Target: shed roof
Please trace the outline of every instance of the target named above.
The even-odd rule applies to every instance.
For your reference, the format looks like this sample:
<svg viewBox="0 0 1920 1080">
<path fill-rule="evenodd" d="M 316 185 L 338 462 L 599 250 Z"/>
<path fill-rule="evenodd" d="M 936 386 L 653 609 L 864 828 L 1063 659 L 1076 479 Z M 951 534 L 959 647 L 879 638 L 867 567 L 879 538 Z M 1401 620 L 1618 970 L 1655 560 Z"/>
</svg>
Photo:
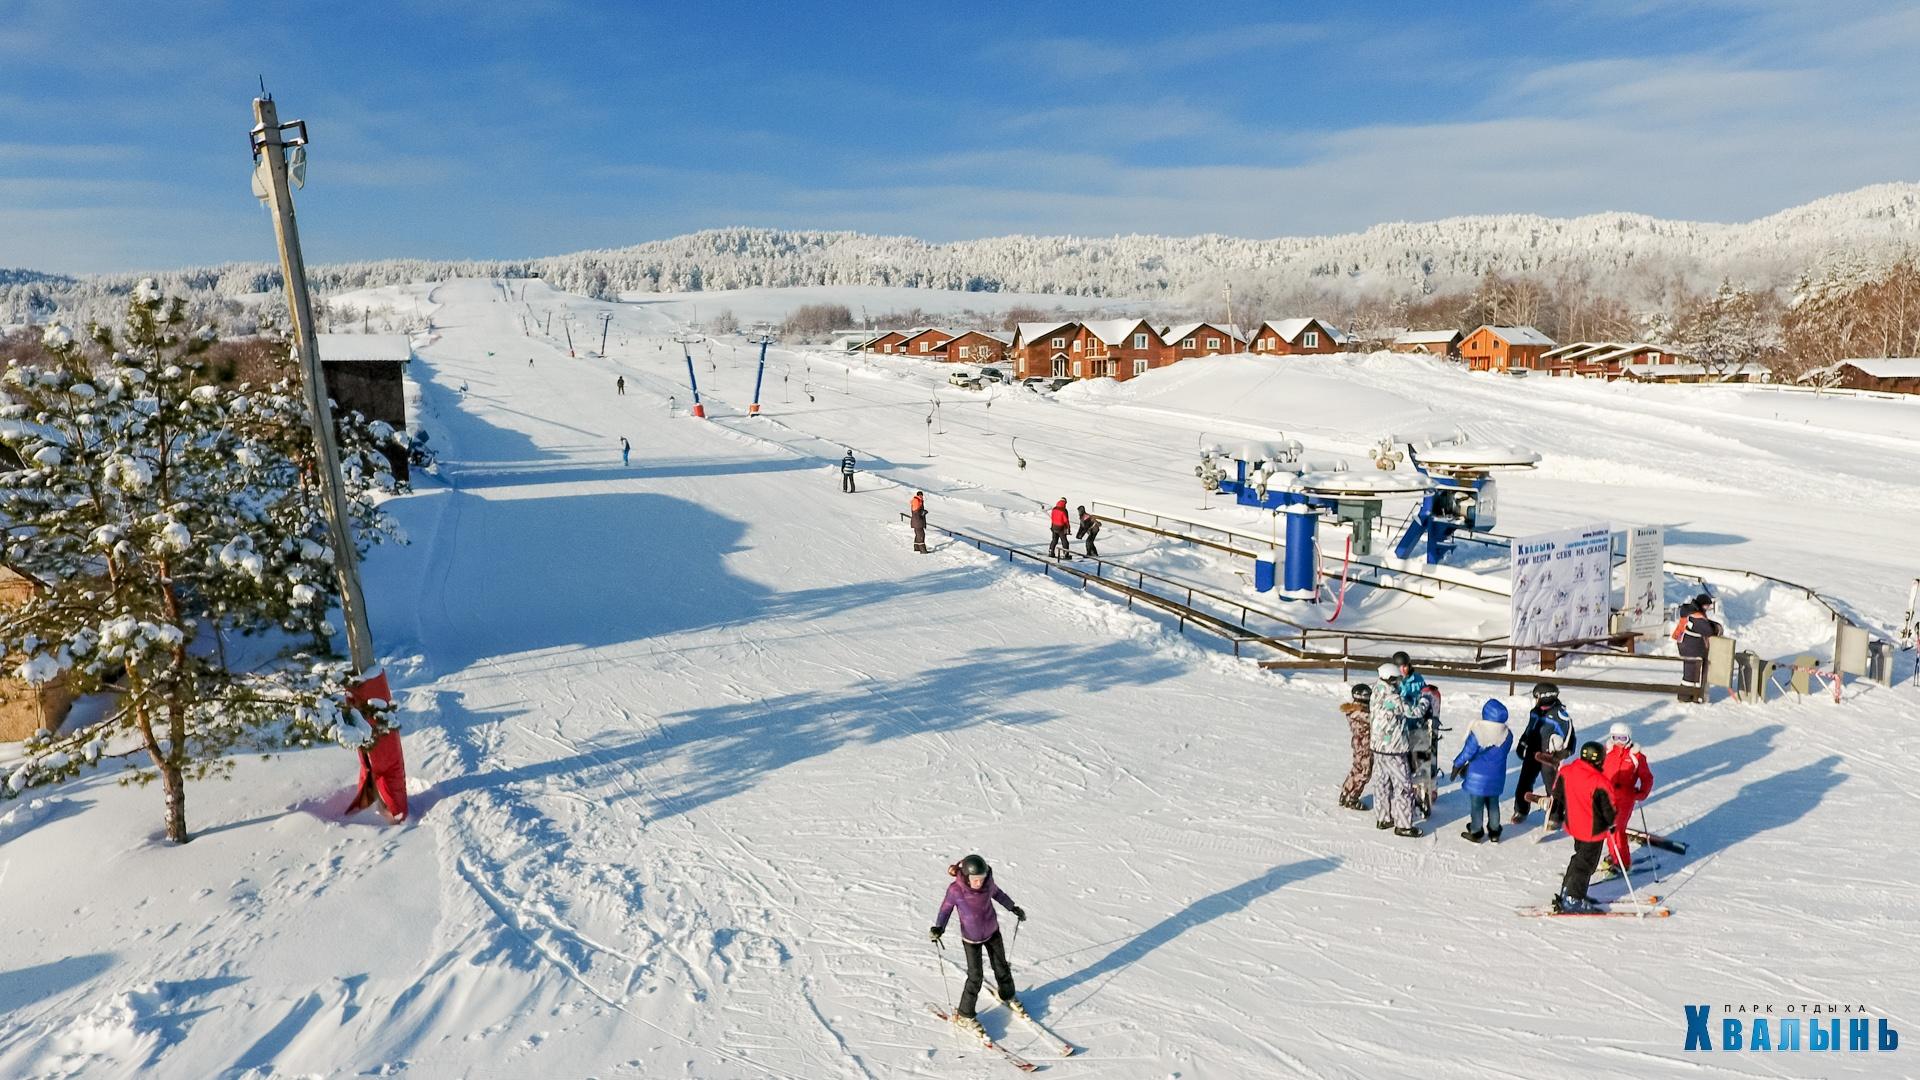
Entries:
<svg viewBox="0 0 1920 1080">
<path fill-rule="evenodd" d="M 316 335 L 320 360 L 324 363 L 385 362 L 404 363 L 412 359 L 412 345 L 407 335 L 383 335 L 322 333 Z"/>
<path fill-rule="evenodd" d="M 1920 378 L 1920 357 L 1881 357 L 1879 358 L 1849 358 L 1841 361 L 1839 366 L 1852 366 L 1872 378 Z"/>
<path fill-rule="evenodd" d="M 1112 346 L 1124 345 L 1128 336 L 1137 328 L 1143 325 L 1157 336 L 1158 332 L 1144 318 L 1099 320 L 1083 323 L 1089 332 L 1106 344 Z"/>
<path fill-rule="evenodd" d="M 1220 331 L 1234 341 L 1244 342 L 1244 338 L 1237 327 L 1227 327 L 1209 322 L 1202 321 L 1180 324 L 1167 327 L 1161 333 L 1163 340 L 1170 343 L 1180 341 L 1204 327 Z"/>
<path fill-rule="evenodd" d="M 1395 335 L 1394 344 L 1449 344 L 1462 335 L 1456 330 L 1411 330 Z"/>
<path fill-rule="evenodd" d="M 1555 344 L 1554 340 L 1531 326 L 1497 326 L 1489 324 L 1481 327 L 1490 331 L 1509 345 L 1542 345 L 1550 347 Z"/>
<path fill-rule="evenodd" d="M 1330 340 L 1337 344 L 1344 344 L 1347 340 L 1345 334 L 1336 327 L 1316 317 L 1267 320 L 1261 324 L 1262 328 L 1271 328 L 1284 340 L 1291 343 L 1312 325 L 1317 325 L 1326 332 Z"/>
</svg>

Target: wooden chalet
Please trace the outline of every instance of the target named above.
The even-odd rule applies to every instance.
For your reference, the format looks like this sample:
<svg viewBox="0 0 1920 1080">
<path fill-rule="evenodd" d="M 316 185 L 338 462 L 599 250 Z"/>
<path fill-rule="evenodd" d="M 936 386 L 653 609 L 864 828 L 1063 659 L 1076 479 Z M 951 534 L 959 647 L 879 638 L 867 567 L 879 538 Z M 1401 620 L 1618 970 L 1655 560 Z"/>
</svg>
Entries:
<svg viewBox="0 0 1920 1080">
<path fill-rule="evenodd" d="M 962 332 L 954 329 L 933 327 L 924 327 L 908 333 L 896 351 L 921 359 L 945 359 L 939 352 L 946 344 Z"/>
<path fill-rule="evenodd" d="M 899 347 L 910 334 L 916 333 L 925 328 L 916 328 L 906 331 L 890 331 L 871 338 L 860 349 L 871 354 L 892 355 L 899 351 Z"/>
<path fill-rule="evenodd" d="M 1470 370 L 1504 372 L 1515 370 L 1542 370 L 1548 365 L 1543 355 L 1556 344 L 1553 340 L 1531 326 L 1503 326 L 1483 325 L 1462 339 L 1459 352 Z"/>
<path fill-rule="evenodd" d="M 1850 358 L 1833 365 L 1828 385 L 1852 389 L 1905 394 L 1920 394 L 1920 357 Z"/>
<path fill-rule="evenodd" d="M 1012 335 L 993 331 L 967 330 L 958 334 L 943 345 L 936 358 L 952 362 L 985 365 L 999 364 L 1006 359 L 1012 339 Z"/>
<path fill-rule="evenodd" d="M 1316 317 L 1264 321 L 1254 330 L 1251 343 L 1253 352 L 1268 355 L 1327 354 L 1341 351 L 1347 344 L 1346 336 L 1336 328 Z"/>
<path fill-rule="evenodd" d="M 1164 363 L 1204 356 L 1240 353 L 1248 350 L 1244 335 L 1235 328 L 1204 322 L 1193 322 L 1160 328 L 1160 336 L 1165 345 Z"/>
<path fill-rule="evenodd" d="M 1082 329 L 1076 321 L 1061 322 L 1030 322 L 1017 325 L 1008 350 L 1015 367 L 1014 377 L 1020 379 L 1042 377 L 1074 377 L 1073 357 L 1081 346 Z"/>
<path fill-rule="evenodd" d="M 1417 353 L 1446 358 L 1457 358 L 1463 334 L 1456 330 L 1409 330 L 1396 335 L 1388 346 L 1390 351 L 1404 353 Z"/>
</svg>

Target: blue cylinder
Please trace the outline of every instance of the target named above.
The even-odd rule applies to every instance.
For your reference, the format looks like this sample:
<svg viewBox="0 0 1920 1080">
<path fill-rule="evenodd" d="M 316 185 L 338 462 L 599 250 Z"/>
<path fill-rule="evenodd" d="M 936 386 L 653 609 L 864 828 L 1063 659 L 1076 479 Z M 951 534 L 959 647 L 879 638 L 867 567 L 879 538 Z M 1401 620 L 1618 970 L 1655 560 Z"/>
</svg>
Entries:
<svg viewBox="0 0 1920 1080">
<path fill-rule="evenodd" d="M 1282 588 L 1283 595 L 1290 599 L 1314 599 L 1317 593 L 1317 534 L 1318 514 L 1314 507 L 1300 505 L 1286 507 L 1287 519 Z"/>
<path fill-rule="evenodd" d="M 1257 592 L 1264 593 L 1269 592 L 1274 588 L 1275 580 L 1275 562 L 1270 559 L 1256 559 L 1254 566 L 1254 586 Z"/>
</svg>

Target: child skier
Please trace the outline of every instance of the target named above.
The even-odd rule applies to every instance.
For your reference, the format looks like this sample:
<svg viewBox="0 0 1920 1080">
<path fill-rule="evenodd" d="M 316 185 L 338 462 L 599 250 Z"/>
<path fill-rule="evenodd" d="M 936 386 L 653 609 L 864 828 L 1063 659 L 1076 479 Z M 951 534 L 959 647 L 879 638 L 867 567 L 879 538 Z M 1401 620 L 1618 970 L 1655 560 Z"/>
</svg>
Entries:
<svg viewBox="0 0 1920 1080">
<path fill-rule="evenodd" d="M 1649 796 L 1653 787 L 1653 775 L 1645 756 L 1634 743 L 1630 726 L 1623 722 L 1615 722 L 1608 731 L 1606 756 L 1601 766 L 1614 803 L 1616 822 L 1608 840 L 1602 872 L 1610 872 L 1615 866 L 1631 871 L 1633 857 L 1627 833 L 1634 807 Z"/>
<path fill-rule="evenodd" d="M 1339 803 L 1341 807 L 1354 810 L 1365 810 L 1361 798 L 1371 777 L 1373 764 L 1369 715 L 1371 688 L 1367 683 L 1357 683 L 1351 688 L 1350 700 L 1339 707 L 1349 723 L 1351 742 L 1352 762 L 1349 773 L 1341 788 Z"/>
<path fill-rule="evenodd" d="M 1468 797 L 1468 827 L 1460 834 L 1471 842 L 1480 843 L 1483 839 L 1498 842 L 1502 831 L 1498 803 L 1505 782 L 1506 756 L 1514 738 L 1508 724 L 1508 711 L 1500 700 L 1490 699 L 1484 705 L 1480 718 L 1469 725 L 1464 745 L 1454 761 L 1452 775 L 1462 781 L 1462 787 Z"/>
<path fill-rule="evenodd" d="M 1379 681 L 1372 688 L 1370 696 L 1370 742 L 1374 763 L 1374 808 L 1377 828 L 1393 828 L 1396 836 L 1419 837 L 1423 832 L 1412 822 L 1415 811 L 1410 740 L 1410 715 L 1398 691 L 1402 676 L 1395 665 L 1386 662 L 1378 668 Z"/>
<path fill-rule="evenodd" d="M 1530 711 L 1527 724 L 1515 746 L 1515 754 L 1521 763 L 1514 796 L 1514 807 L 1510 822 L 1515 825 L 1524 822 L 1530 812 L 1535 778 L 1544 778 L 1546 791 L 1550 793 L 1559 764 L 1571 754 L 1575 745 L 1575 728 L 1559 698 L 1557 685 L 1543 681 L 1534 687 L 1535 704 Z"/>
<path fill-rule="evenodd" d="M 1439 757 L 1441 693 L 1434 686 L 1423 686 L 1422 690 L 1409 705 L 1410 746 L 1416 808 L 1423 818 L 1430 818 L 1437 797 L 1440 774 Z M 1421 676 L 1403 674 L 1402 683 Z"/>
<path fill-rule="evenodd" d="M 1574 840 L 1574 849 L 1559 892 L 1552 901 L 1552 910 L 1558 913 L 1579 913 L 1592 911 L 1594 906 L 1588 897 L 1588 886 L 1599 863 L 1605 840 L 1614 827 L 1614 803 L 1600 768 L 1606 752 L 1598 742 L 1587 742 L 1580 747 L 1578 758 L 1557 771 L 1548 812 L 1548 828 L 1564 828 Z"/>
<path fill-rule="evenodd" d="M 1017 1000 L 1015 988 L 993 904 L 997 902 L 1011 912 L 1018 921 L 1025 921 L 1025 913 L 993 880 L 991 868 L 980 854 L 971 854 L 947 868 L 954 880 L 948 885 L 929 938 L 939 945 L 952 912 L 958 909 L 967 970 L 956 1013 L 956 1022 L 977 1036 L 985 1037 L 976 1017 L 976 1001 L 983 982 L 982 957 L 983 948 L 994 973 L 996 996 L 1010 1009 L 1024 1017 L 1025 1007 Z"/>
</svg>

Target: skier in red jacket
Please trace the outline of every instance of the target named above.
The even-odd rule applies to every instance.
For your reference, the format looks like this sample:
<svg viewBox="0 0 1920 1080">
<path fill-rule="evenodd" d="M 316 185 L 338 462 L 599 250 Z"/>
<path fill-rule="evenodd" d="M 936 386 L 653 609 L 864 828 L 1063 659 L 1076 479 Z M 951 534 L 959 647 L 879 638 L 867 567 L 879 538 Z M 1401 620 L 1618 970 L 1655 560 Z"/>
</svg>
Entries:
<svg viewBox="0 0 1920 1080">
<path fill-rule="evenodd" d="M 1614 827 L 1614 806 L 1611 791 L 1600 768 L 1605 759 L 1605 749 L 1595 741 L 1581 745 L 1578 758 L 1560 768 L 1555 781 L 1548 823 L 1550 828 L 1563 827 L 1574 840 L 1574 849 L 1559 892 L 1550 904 L 1556 913 L 1591 911 L 1594 907 L 1587 894 L 1588 886 L 1595 872 L 1607 837 Z"/>
<path fill-rule="evenodd" d="M 1627 833 L 1633 809 L 1650 795 L 1653 785 L 1653 776 L 1646 758 L 1633 742 L 1630 726 L 1618 721 L 1608 730 L 1608 748 L 1601 770 L 1606 779 L 1614 806 L 1616 821 L 1608 839 L 1606 857 L 1611 865 L 1631 870 L 1632 856 Z"/>
<path fill-rule="evenodd" d="M 1049 555 L 1072 560 L 1069 535 L 1070 521 L 1066 499 L 1062 496 L 1052 508 L 1049 516 L 1051 535 Z"/>
</svg>

